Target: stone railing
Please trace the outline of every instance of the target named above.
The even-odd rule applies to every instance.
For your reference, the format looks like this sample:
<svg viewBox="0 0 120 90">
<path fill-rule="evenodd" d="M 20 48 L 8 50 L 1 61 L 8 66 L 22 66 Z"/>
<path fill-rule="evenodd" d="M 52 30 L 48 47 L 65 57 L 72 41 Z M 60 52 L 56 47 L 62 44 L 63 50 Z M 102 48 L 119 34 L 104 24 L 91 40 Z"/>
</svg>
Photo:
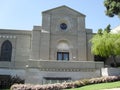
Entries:
<svg viewBox="0 0 120 90">
<path fill-rule="evenodd" d="M 14 61 L 9 62 L 1 61 L 0 66 L 0 68 L 5 68 L 14 69 L 14 68 L 18 69 L 16 68 L 21 69 L 30 68 L 34 68 L 38 69 L 42 71 L 57 71 L 55 70 L 60 71 L 72 71 L 70 70 L 75 71 L 79 71 L 90 70 L 88 71 L 92 70 L 99 69 L 103 67 L 104 66 L 103 62 L 99 62 L 87 61 L 65 61 L 49 60 L 30 60 L 26 61 L 18 61 L 12 62 Z"/>
<path fill-rule="evenodd" d="M 28 68 L 37 68 L 43 71 L 87 71 L 85 70 L 90 71 L 91 71 L 102 68 L 104 66 L 102 62 L 98 62 L 88 61 L 62 61 L 48 60 L 29 60 Z"/>
</svg>

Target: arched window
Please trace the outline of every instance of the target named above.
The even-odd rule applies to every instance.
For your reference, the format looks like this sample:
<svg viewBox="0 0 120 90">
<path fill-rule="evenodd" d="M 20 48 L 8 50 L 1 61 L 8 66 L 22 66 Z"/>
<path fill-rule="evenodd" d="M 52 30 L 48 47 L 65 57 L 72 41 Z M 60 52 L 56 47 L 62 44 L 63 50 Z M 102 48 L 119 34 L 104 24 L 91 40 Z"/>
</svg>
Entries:
<svg viewBox="0 0 120 90">
<path fill-rule="evenodd" d="M 7 41 L 4 41 L 1 47 L 1 54 L 0 61 L 11 61 L 12 51 L 12 45 L 10 41 L 9 40 L 5 40 Z"/>
<path fill-rule="evenodd" d="M 57 47 L 58 51 L 57 52 L 57 60 L 67 60 L 68 62 L 69 58 L 69 46 L 67 42 L 65 41 L 60 41 Z"/>
</svg>

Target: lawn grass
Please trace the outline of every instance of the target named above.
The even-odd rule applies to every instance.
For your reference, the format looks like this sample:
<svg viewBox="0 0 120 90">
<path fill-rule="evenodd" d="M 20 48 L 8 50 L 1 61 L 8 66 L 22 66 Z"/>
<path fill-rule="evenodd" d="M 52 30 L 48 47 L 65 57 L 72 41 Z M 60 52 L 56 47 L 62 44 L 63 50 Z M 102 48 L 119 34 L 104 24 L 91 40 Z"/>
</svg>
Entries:
<svg viewBox="0 0 120 90">
<path fill-rule="evenodd" d="M 67 90 L 98 90 L 105 89 L 116 88 L 120 88 L 120 81 L 116 82 L 106 83 L 97 84 L 89 85 L 78 88 L 72 89 L 64 89 Z"/>
</svg>

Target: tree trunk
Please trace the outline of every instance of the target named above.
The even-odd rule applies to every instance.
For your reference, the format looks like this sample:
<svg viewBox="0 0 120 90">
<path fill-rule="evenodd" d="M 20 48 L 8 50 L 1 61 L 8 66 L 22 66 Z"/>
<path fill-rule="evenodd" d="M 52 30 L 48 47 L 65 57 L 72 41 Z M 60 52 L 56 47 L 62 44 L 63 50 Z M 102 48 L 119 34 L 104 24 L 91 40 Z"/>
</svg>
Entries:
<svg viewBox="0 0 120 90">
<path fill-rule="evenodd" d="M 114 62 L 114 66 L 117 67 L 116 55 L 112 55 L 113 60 Z"/>
</svg>

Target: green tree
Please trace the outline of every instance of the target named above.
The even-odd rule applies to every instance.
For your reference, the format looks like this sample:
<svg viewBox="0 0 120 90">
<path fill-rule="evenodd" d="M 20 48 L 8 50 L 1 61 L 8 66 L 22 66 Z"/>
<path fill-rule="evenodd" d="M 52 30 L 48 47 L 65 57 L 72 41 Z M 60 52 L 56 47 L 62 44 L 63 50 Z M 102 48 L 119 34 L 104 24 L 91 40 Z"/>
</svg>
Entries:
<svg viewBox="0 0 120 90">
<path fill-rule="evenodd" d="M 102 35 L 103 33 L 102 32 L 103 30 L 102 29 L 98 29 L 98 30 L 97 34 Z"/>
<path fill-rule="evenodd" d="M 115 15 L 119 16 L 120 18 L 120 0 L 104 0 L 104 6 L 106 7 L 106 11 L 105 12 L 107 16 L 112 17 Z"/>
<path fill-rule="evenodd" d="M 106 30 L 106 27 L 102 32 L 102 34 L 97 33 L 97 34 L 93 36 L 93 37 L 90 41 L 92 44 L 91 50 L 94 55 L 98 55 L 102 57 L 112 57 L 114 61 L 114 65 L 116 66 L 116 56 L 119 55 L 120 55 L 120 48 L 119 50 L 120 46 L 120 34 L 114 34 L 107 32 L 110 30 Z"/>
<path fill-rule="evenodd" d="M 111 27 L 110 29 L 111 25 L 110 24 L 108 25 L 107 26 L 104 30 L 105 31 L 108 33 L 111 31 Z"/>
</svg>

